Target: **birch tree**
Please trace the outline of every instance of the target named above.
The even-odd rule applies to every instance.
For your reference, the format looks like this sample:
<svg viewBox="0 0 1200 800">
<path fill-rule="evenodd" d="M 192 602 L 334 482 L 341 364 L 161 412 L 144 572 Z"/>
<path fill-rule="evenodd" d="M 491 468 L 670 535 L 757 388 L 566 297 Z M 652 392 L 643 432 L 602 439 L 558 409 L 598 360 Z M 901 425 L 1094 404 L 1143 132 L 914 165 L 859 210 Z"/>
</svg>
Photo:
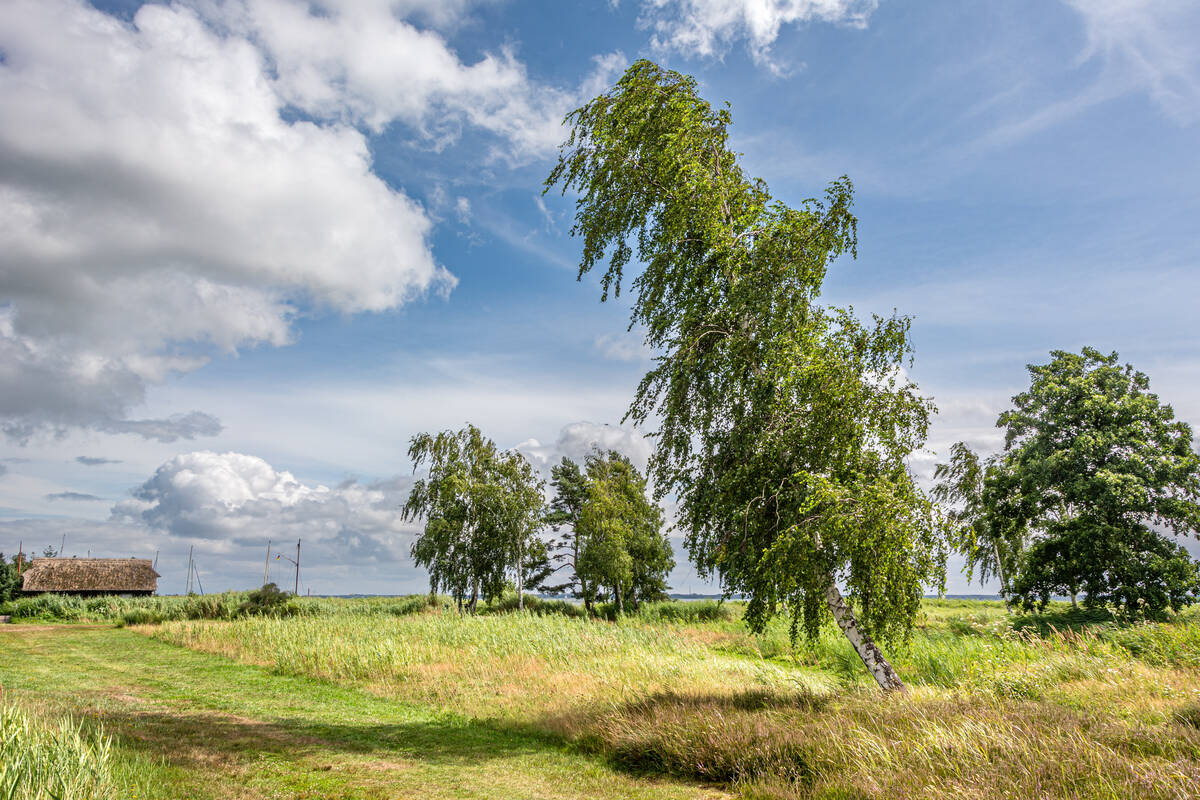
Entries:
<svg viewBox="0 0 1200 800">
<path fill-rule="evenodd" d="M 434 435 L 423 432 L 412 438 L 409 453 L 416 469 L 428 463 L 429 474 L 415 483 L 403 510 L 404 519 L 425 518 L 425 528 L 410 550 L 417 564 L 429 569 L 432 594 L 440 590 L 451 592 L 461 611 L 465 602 L 473 612 L 481 594 L 488 601 L 502 595 L 509 574 L 513 575 L 519 593 L 518 604 L 522 609 L 526 568 L 545 559 L 544 546 L 536 535 L 544 519 L 542 483 L 526 459 L 516 451 L 502 452 L 472 424 L 459 431 L 445 431 Z"/>
<path fill-rule="evenodd" d="M 1011 583 L 1025 551 L 1027 534 L 1015 492 L 1016 480 L 1007 463 L 995 455 L 983 461 L 966 443 L 958 442 L 951 445 L 949 462 L 936 464 L 934 475 L 935 485 L 930 496 L 937 502 L 955 506 L 946 514 L 955 529 L 956 549 L 965 556 L 964 570 L 971 579 L 977 571 L 981 582 L 993 577 L 998 578 L 1002 597 L 1007 607 L 1011 607 Z"/>
<path fill-rule="evenodd" d="M 874 640 L 895 641 L 909 635 L 925 585 L 944 578 L 946 527 L 906 469 L 906 457 L 924 442 L 932 407 L 900 369 L 911 360 L 908 317 L 894 316 L 861 323 L 850 310 L 823 306 L 818 301 L 826 270 L 841 254 L 857 254 L 850 179 L 835 180 L 823 195 L 793 207 L 772 198 L 764 181 L 746 176 L 726 141 L 731 114 L 700 99 L 693 79 L 643 60 L 632 65 L 614 87 L 567 116 L 569 133 L 545 186 L 578 193 L 573 233 L 582 240 L 579 278 L 597 269 L 602 302 L 633 289 L 631 327 L 640 326 L 657 359 L 638 387 L 626 418 L 640 424 L 659 423 L 650 469 L 658 495 L 675 494 L 689 552 L 700 573 L 718 576 L 725 592 L 749 595 L 746 619 L 758 631 L 774 612 L 787 609 L 794 631 L 813 637 L 831 614 L 880 685 L 890 690 L 904 687 Z"/>
<path fill-rule="evenodd" d="M 636 609 L 641 602 L 661 599 L 666 596 L 666 578 L 675 565 L 672 548 L 663 531 L 663 511 L 646 497 L 647 481 L 628 459 L 616 451 L 590 454 L 586 460 L 586 495 L 579 514 L 575 535 L 580 547 L 577 571 L 585 585 L 609 588 L 619 614 L 624 612 L 627 603 Z"/>
</svg>

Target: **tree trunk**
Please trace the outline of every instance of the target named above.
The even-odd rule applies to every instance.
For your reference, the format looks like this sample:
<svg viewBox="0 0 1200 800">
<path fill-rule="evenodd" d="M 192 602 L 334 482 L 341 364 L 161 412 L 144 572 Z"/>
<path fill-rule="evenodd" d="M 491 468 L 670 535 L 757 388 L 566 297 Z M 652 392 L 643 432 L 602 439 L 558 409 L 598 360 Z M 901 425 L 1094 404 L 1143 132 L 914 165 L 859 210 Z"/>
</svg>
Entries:
<svg viewBox="0 0 1200 800">
<path fill-rule="evenodd" d="M 997 572 L 1001 582 L 1001 594 L 1005 604 L 1007 611 L 1011 611 L 1011 605 L 1008 595 L 1006 578 L 997 541 L 993 538 L 993 547 L 995 556 L 997 560 Z"/>
<path fill-rule="evenodd" d="M 623 596 L 622 596 L 620 584 L 619 583 L 615 586 L 614 591 L 616 597 L 618 609 L 618 615 L 624 615 L 623 602 Z"/>
<path fill-rule="evenodd" d="M 479 595 L 479 581 L 477 577 L 473 581 L 471 598 L 469 604 L 469 609 L 472 614 L 476 613 L 477 606 Z"/>
<path fill-rule="evenodd" d="M 839 627 L 850 642 L 871 674 L 885 691 L 894 691 L 907 692 L 907 689 L 883 654 L 866 632 L 862 631 L 852 610 L 845 602 L 831 575 L 826 590 L 826 601 Z"/>
</svg>

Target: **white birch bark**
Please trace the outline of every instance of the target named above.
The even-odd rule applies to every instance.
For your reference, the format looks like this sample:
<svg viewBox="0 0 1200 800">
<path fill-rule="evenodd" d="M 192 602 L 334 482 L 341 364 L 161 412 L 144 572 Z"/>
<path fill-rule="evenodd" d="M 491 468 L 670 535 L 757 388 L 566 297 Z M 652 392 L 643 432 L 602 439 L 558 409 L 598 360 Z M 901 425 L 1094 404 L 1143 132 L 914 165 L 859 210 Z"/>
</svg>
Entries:
<svg viewBox="0 0 1200 800">
<path fill-rule="evenodd" d="M 886 691 L 896 691 L 907 692 L 907 688 L 900 679 L 879 648 L 866 632 L 861 629 L 852 610 L 846 603 L 831 576 L 826 589 L 826 601 L 838 625 L 878 684 Z"/>
</svg>

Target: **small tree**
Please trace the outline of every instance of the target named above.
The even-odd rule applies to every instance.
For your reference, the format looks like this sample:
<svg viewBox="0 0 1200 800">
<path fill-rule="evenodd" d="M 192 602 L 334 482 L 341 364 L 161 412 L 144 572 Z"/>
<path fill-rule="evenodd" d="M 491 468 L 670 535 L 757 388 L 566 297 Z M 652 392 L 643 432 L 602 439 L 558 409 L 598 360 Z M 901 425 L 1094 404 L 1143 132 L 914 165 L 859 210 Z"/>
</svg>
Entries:
<svg viewBox="0 0 1200 800">
<path fill-rule="evenodd" d="M 511 564 L 515 573 L 519 610 L 524 608 L 523 598 L 530 568 L 544 574 L 546 565 L 546 549 L 538 534 L 544 520 L 544 482 L 538 478 L 529 462 L 517 450 L 498 454 L 493 450 L 491 456 L 492 466 L 491 481 L 485 496 L 488 524 L 493 527 L 498 537 L 506 566 Z M 502 590 L 502 586 L 490 585 L 489 597 L 498 597 Z"/>
<path fill-rule="evenodd" d="M 958 506 L 946 514 L 956 531 L 956 547 L 966 557 L 965 569 L 970 579 L 977 571 L 981 581 L 994 577 L 999 579 L 1002 599 L 1009 605 L 1010 581 L 1016 570 L 1025 549 L 1025 528 L 1015 523 L 1011 508 L 1013 480 L 1002 461 L 994 456 L 984 461 L 963 442 L 952 444 L 950 462 L 936 464 L 934 475 L 936 483 L 930 495 L 936 502 Z"/>
<path fill-rule="evenodd" d="M 21 588 L 21 580 L 19 570 L 19 565 L 28 563 L 28 559 L 22 554 L 7 559 L 0 551 L 0 602 L 7 602 L 12 600 L 20 594 Z"/>
<path fill-rule="evenodd" d="M 500 453 L 493 442 L 471 425 L 457 432 L 447 431 L 434 435 L 423 433 L 412 438 L 409 451 L 415 469 L 428 462 L 429 476 L 416 482 L 403 509 L 404 519 L 426 518 L 425 530 L 413 544 L 411 552 L 418 565 L 429 569 L 432 595 L 441 590 L 451 593 L 461 610 L 469 595 L 469 608 L 474 611 L 480 594 L 489 601 L 502 595 L 509 569 L 514 573 L 522 607 L 526 568 L 544 562 L 544 551 L 538 548 L 537 532 L 542 520 L 542 484 L 524 457 L 515 452 Z"/>
<path fill-rule="evenodd" d="M 574 596 L 583 600 L 587 611 L 591 611 L 594 592 L 580 576 L 580 540 L 577 532 L 581 512 L 587 497 L 587 479 L 577 462 L 564 456 L 551 470 L 551 484 L 555 493 L 546 515 L 546 522 L 557 535 L 550 543 L 555 570 L 570 569 L 569 576 L 562 582 L 545 588 L 555 593 L 571 590 Z"/>
<path fill-rule="evenodd" d="M 827 267 L 837 256 L 857 250 L 850 180 L 831 183 L 823 201 L 809 200 L 796 209 L 772 199 L 764 182 L 744 175 L 727 143 L 728 109 L 715 110 L 697 95 L 695 80 L 642 59 L 631 66 L 613 88 L 567 116 L 571 130 L 545 186 L 579 191 L 573 233 L 583 238 L 579 277 L 602 266 L 601 300 L 620 293 L 632 258 L 645 265 L 629 285 L 635 290 L 631 324 L 642 326 L 658 362 L 642 380 L 626 417 L 638 423 L 660 420 L 651 468 L 658 494 L 675 493 L 691 556 L 701 572 L 720 575 L 725 591 L 749 594 L 747 621 L 758 631 L 784 602 L 810 637 L 830 612 L 881 687 L 904 686 L 871 637 L 905 638 L 913 625 L 925 583 L 942 581 L 946 532 L 934 508 L 915 485 L 904 461 L 923 444 L 932 407 L 898 369 L 909 360 L 908 319 L 894 316 L 864 327 L 849 311 L 822 307 L 816 303 Z M 849 603 L 840 593 L 839 581 L 852 591 Z"/>
<path fill-rule="evenodd" d="M 618 453 L 610 451 L 604 454 L 594 454 L 587 457 L 587 493 L 576 528 L 576 536 L 580 549 L 577 571 L 582 583 L 593 587 L 608 586 L 621 614 L 627 603 L 635 608 L 643 601 L 658 599 L 665 595 L 666 577 L 674 566 L 674 556 L 669 542 L 662 531 L 663 517 L 661 509 L 646 497 L 646 480 L 628 459 Z"/>
<path fill-rule="evenodd" d="M 1051 595 L 1084 592 L 1086 606 L 1111 605 L 1126 616 L 1159 616 L 1168 607 L 1176 610 L 1194 601 L 1199 588 L 1196 566 L 1182 548 L 1165 539 L 1158 531 L 1179 535 L 1200 533 L 1200 456 L 1194 451 L 1192 430 L 1150 391 L 1148 377 L 1127 364 L 1121 366 L 1117 352 L 1105 355 L 1090 346 L 1078 354 L 1054 350 L 1050 364 L 1029 366 L 1031 387 L 1013 398 L 1014 408 L 1001 414 L 997 424 L 1006 429 L 1005 454 L 984 489 L 1009 499 L 1003 507 L 994 502 L 987 513 L 998 522 L 1025 531 L 1034 541 L 1024 556 L 1012 589 L 1026 607 L 1043 607 Z"/>
</svg>

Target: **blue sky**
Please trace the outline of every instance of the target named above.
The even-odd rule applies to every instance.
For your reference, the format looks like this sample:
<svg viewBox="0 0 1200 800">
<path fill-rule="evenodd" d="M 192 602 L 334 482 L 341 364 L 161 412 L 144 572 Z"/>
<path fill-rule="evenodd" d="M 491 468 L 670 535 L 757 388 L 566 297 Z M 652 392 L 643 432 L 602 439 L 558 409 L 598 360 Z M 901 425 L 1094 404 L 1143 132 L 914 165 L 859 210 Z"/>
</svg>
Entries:
<svg viewBox="0 0 1200 800">
<path fill-rule="evenodd" d="M 569 236 L 572 199 L 540 193 L 562 133 L 561 115 L 611 84 L 634 58 L 647 57 L 696 76 L 707 100 L 732 106 L 732 143 L 781 200 L 796 204 L 845 173 L 855 182 L 861 255 L 831 269 L 825 298 L 860 311 L 914 315 L 915 378 L 940 407 L 927 452 L 913 455 L 913 471 L 924 476 L 953 440 L 996 449 L 995 417 L 1026 381 L 1024 365 L 1086 344 L 1122 353 L 1186 421 L 1200 423 L 1200 371 L 1193 311 L 1200 288 L 1200 53 L 1200 10 L 1183 1 L 904 3 L 843 0 L 670 0 L 579 3 L 208 0 L 161 5 L 14 0 L 0 12 L 0 403 L 0 550 L 41 549 L 67 535 L 67 554 L 159 556 L 163 592 L 182 590 L 188 546 L 196 547 L 207 590 L 255 585 L 266 539 L 307 541 L 311 560 L 300 580 L 315 593 L 421 591 L 425 578 L 406 558 L 414 527 L 397 519 L 412 471 L 404 453 L 411 434 L 475 423 L 504 447 L 518 446 L 540 465 L 603 443 L 645 460 L 647 443 L 619 421 L 647 360 L 621 302 L 601 305 L 595 280 L 574 281 L 578 246 Z M 681 554 L 675 589 L 704 590 Z M 952 567 L 950 590 L 973 591 Z"/>
</svg>

